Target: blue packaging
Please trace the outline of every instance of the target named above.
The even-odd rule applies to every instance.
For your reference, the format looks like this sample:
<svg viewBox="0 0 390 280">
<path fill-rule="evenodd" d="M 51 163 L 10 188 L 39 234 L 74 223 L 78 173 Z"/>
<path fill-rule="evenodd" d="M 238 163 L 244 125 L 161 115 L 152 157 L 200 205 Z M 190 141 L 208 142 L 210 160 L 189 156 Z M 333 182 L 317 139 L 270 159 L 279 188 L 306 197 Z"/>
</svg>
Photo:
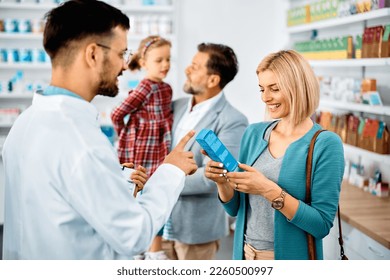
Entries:
<svg viewBox="0 0 390 280">
<path fill-rule="evenodd" d="M 212 160 L 223 163 L 225 169 L 231 172 L 235 170 L 238 166 L 238 162 L 229 151 L 212 130 L 206 129 L 202 129 L 196 137 L 196 140 L 200 145 L 207 153 Z"/>
<path fill-rule="evenodd" d="M 4 62 L 2 63 L 8 62 L 8 50 L 6 49 L 0 49 L 0 62 Z"/>
</svg>

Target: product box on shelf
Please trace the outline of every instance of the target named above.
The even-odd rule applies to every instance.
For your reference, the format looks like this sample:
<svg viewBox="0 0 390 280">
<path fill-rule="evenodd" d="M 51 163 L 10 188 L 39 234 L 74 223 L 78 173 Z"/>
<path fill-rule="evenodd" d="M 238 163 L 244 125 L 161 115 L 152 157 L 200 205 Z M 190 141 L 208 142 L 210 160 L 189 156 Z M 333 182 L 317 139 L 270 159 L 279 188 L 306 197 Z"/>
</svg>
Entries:
<svg viewBox="0 0 390 280">
<path fill-rule="evenodd" d="M 381 53 L 382 41 L 384 30 L 383 26 L 377 26 L 375 27 L 374 28 L 374 37 L 373 44 L 372 57 L 377 58 L 381 57 Z"/>
<path fill-rule="evenodd" d="M 362 58 L 362 36 L 358 34 L 358 35 L 355 36 L 354 47 L 354 58 L 358 59 Z"/>
<path fill-rule="evenodd" d="M 380 121 L 379 123 L 379 127 L 376 136 L 376 140 L 374 143 L 373 151 L 377 153 L 384 154 L 389 154 L 390 152 L 390 138 L 388 129 L 385 122 Z"/>
<path fill-rule="evenodd" d="M 382 106 L 383 104 L 380 95 L 378 91 L 370 91 L 362 93 L 362 103 L 374 106 Z"/>
<path fill-rule="evenodd" d="M 376 0 L 372 2 L 377 2 L 378 9 L 379 8 L 381 8 L 390 7 L 390 0 Z"/>
<path fill-rule="evenodd" d="M 371 1 L 373 0 L 358 0 L 356 3 L 356 9 L 358 13 L 362 13 L 367 12 L 372 10 L 372 5 Z"/>
<path fill-rule="evenodd" d="M 0 108 L 0 125 L 12 125 L 21 112 L 20 108 Z"/>
<path fill-rule="evenodd" d="M 339 115 L 338 118 L 336 133 L 338 134 L 343 142 L 346 143 L 347 139 L 347 128 L 348 118 L 350 114 L 346 114 L 348 115 Z"/>
<path fill-rule="evenodd" d="M 384 31 L 382 39 L 382 43 L 380 57 L 390 57 L 390 24 L 389 24 L 384 27 Z"/>
<path fill-rule="evenodd" d="M 376 140 L 376 135 L 379 127 L 379 123 L 377 120 L 369 119 L 370 118 L 363 119 L 362 117 L 361 121 L 361 125 L 362 129 L 359 129 L 359 131 L 358 136 L 359 134 L 358 145 L 359 147 L 368 150 L 373 151 L 374 143 Z"/>
<path fill-rule="evenodd" d="M 363 93 L 371 91 L 375 91 L 377 90 L 376 83 L 376 79 L 372 79 L 366 78 L 367 79 L 362 79 L 361 84 L 361 92 Z"/>
<path fill-rule="evenodd" d="M 379 197 L 388 197 L 389 195 L 389 185 L 388 183 L 380 182 L 380 183 L 369 185 L 369 191 L 370 193 Z"/>
<path fill-rule="evenodd" d="M 382 45 L 384 34 L 384 28 L 381 24 L 380 26 L 369 27 L 364 29 L 363 37 L 362 42 L 362 57 L 365 58 L 376 58 L 383 57 L 382 52 Z"/>
<path fill-rule="evenodd" d="M 390 142 L 389 141 L 389 133 L 385 122 L 384 122 L 369 118 L 360 118 L 359 122 L 358 133 L 358 137 L 356 146 L 369 151 L 381 154 L 387 154 L 390 152 L 389 147 Z"/>
<path fill-rule="evenodd" d="M 358 134 L 358 127 L 360 122 L 359 117 L 352 115 L 351 114 L 348 118 L 347 127 L 347 139 L 346 143 L 355 146 L 357 146 Z"/>
<path fill-rule="evenodd" d="M 373 39 L 374 37 L 373 30 L 372 28 L 365 28 L 362 39 L 362 58 L 371 58 Z"/>
</svg>

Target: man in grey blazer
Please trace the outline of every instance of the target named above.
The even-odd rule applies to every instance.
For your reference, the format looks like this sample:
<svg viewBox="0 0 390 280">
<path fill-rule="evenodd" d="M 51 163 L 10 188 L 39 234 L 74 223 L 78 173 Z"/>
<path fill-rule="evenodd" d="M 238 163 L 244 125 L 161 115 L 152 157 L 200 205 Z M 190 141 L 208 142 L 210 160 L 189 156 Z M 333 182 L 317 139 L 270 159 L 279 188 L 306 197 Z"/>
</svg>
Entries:
<svg viewBox="0 0 390 280">
<path fill-rule="evenodd" d="M 184 86 L 184 91 L 192 96 L 188 98 L 182 98 L 174 101 L 173 106 L 174 117 L 173 130 L 173 146 L 188 130 L 195 129 L 198 133 L 203 127 L 213 130 L 237 159 L 240 141 L 244 131 L 248 124 L 247 118 L 227 101 L 222 90 L 234 78 L 238 71 L 238 64 L 235 52 L 229 47 L 221 44 L 203 43 L 198 45 L 198 52 L 193 58 L 192 63 L 186 69 L 187 80 Z M 186 178 L 185 186 L 164 229 L 164 239 L 163 248 L 170 259 L 189 260 L 201 260 L 214 259 L 219 246 L 219 239 L 229 234 L 228 218 L 219 200 L 215 183 L 204 176 L 204 168 L 209 158 L 201 154 L 201 148 L 193 137 L 185 148 L 193 152 L 198 168 L 196 173 Z"/>
</svg>

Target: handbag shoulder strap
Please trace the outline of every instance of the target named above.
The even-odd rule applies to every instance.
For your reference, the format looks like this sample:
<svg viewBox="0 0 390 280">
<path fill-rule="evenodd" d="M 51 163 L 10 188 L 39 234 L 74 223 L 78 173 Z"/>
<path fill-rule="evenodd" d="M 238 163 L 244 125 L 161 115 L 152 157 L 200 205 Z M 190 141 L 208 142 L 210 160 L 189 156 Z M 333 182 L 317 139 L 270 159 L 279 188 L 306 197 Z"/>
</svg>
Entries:
<svg viewBox="0 0 390 280">
<path fill-rule="evenodd" d="M 313 136 L 310 143 L 308 154 L 306 162 L 306 193 L 305 202 L 309 204 L 311 203 L 311 181 L 312 165 L 312 161 L 314 149 L 315 142 L 319 134 L 326 130 L 318 130 Z"/>
<path fill-rule="evenodd" d="M 315 141 L 320 133 L 327 130 L 318 130 L 313 136 L 309 148 L 306 165 L 306 194 L 305 201 L 307 204 L 311 204 L 311 181 L 312 163 Z M 338 212 L 337 210 L 338 219 L 339 237 L 338 239 L 340 247 L 340 256 L 342 260 L 348 260 L 344 253 L 341 222 L 340 213 L 340 207 L 338 204 Z M 313 235 L 308 234 L 308 241 L 309 259 L 316 259 L 316 251 L 314 239 Z"/>
<path fill-rule="evenodd" d="M 310 143 L 306 163 L 306 193 L 305 202 L 310 205 L 311 203 L 311 181 L 312 165 L 312 161 L 314 149 L 314 145 L 316 140 L 318 136 L 323 130 L 318 130 L 313 136 Z M 315 240 L 313 236 L 311 234 L 307 233 L 308 253 L 309 260 L 315 260 L 316 258 L 316 251 Z"/>
</svg>

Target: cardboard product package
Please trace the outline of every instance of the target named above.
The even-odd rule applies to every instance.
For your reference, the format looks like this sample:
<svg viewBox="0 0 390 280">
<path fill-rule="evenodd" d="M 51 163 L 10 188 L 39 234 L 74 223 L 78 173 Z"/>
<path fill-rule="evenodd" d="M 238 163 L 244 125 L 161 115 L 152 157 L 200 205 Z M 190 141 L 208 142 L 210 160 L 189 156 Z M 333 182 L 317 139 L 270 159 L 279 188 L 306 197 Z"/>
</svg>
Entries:
<svg viewBox="0 0 390 280">
<path fill-rule="evenodd" d="M 319 124 L 321 125 L 323 129 L 329 130 L 330 124 L 331 124 L 332 114 L 329 112 L 323 111 L 320 116 L 320 120 Z"/>
<path fill-rule="evenodd" d="M 373 151 L 374 153 L 374 148 L 376 140 L 377 133 L 379 128 L 379 121 L 377 120 L 367 118 L 365 119 L 364 120 L 364 127 L 360 137 L 359 138 L 359 146 L 364 149 L 366 150 Z"/>
<path fill-rule="evenodd" d="M 381 53 L 381 57 L 390 57 L 390 24 L 389 24 L 385 26 L 383 35 L 382 40 Z"/>
<path fill-rule="evenodd" d="M 354 58 L 358 59 L 362 58 L 362 36 L 360 35 L 356 35 L 354 45 Z"/>
<path fill-rule="evenodd" d="M 389 154 L 390 152 L 390 140 L 388 128 L 387 129 L 386 123 L 381 121 L 382 122 L 379 122 L 378 130 L 376 135 L 376 139 L 374 145 L 374 152 L 382 154 Z"/>
<path fill-rule="evenodd" d="M 383 36 L 384 30 L 383 26 L 376 26 L 374 27 L 373 28 L 372 26 L 374 35 L 373 36 L 372 48 L 372 52 L 370 57 L 377 58 L 381 57 L 382 38 Z"/>
<path fill-rule="evenodd" d="M 372 79 L 366 78 L 361 80 L 361 87 L 360 89 L 361 93 L 369 92 L 371 91 L 375 91 L 377 90 L 376 83 L 376 79 Z"/>
<path fill-rule="evenodd" d="M 345 143 L 347 142 L 347 125 L 348 119 L 350 115 L 351 114 L 346 114 L 344 115 L 339 115 L 338 117 L 337 128 L 336 133 L 340 136 L 341 140 Z"/>
<path fill-rule="evenodd" d="M 377 8 L 381 9 L 380 8 L 390 7 L 390 0 L 372 0 L 372 2 L 377 2 Z"/>
<path fill-rule="evenodd" d="M 328 130 L 333 132 L 337 133 L 337 127 L 338 119 L 339 119 L 337 115 L 333 114 L 331 114 L 330 124 L 329 125 Z"/>
<path fill-rule="evenodd" d="M 359 117 L 352 115 L 351 114 L 348 118 L 347 127 L 347 139 L 346 143 L 354 146 L 358 146 L 358 127 L 360 122 Z"/>
<path fill-rule="evenodd" d="M 371 58 L 372 56 L 373 49 L 372 48 L 374 37 L 374 29 L 370 27 L 369 28 L 365 28 L 364 31 L 362 41 L 362 58 Z"/>
</svg>

